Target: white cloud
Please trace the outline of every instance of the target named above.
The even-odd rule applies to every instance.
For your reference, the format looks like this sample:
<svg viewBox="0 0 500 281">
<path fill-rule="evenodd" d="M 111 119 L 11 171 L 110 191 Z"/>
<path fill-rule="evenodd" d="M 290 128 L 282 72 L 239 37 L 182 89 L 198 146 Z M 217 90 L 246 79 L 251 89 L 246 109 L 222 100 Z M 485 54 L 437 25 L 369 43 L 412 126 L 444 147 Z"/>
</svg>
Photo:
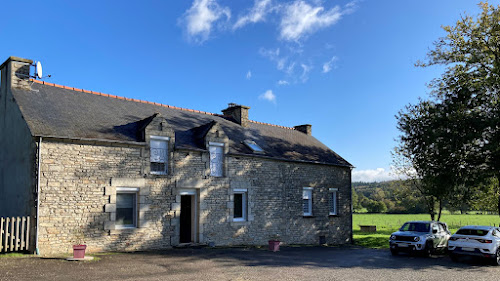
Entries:
<svg viewBox="0 0 500 281">
<path fill-rule="evenodd" d="M 301 66 L 303 70 L 301 75 L 300 78 L 302 82 L 306 82 L 307 81 L 309 77 L 308 74 L 312 68 L 312 66 L 311 65 L 301 64 Z"/>
<path fill-rule="evenodd" d="M 265 16 L 269 13 L 273 11 L 273 9 L 271 6 L 271 0 L 255 0 L 254 6 L 251 9 L 246 15 L 240 17 L 234 25 L 233 30 L 240 28 L 250 23 L 256 23 L 265 20 Z"/>
<path fill-rule="evenodd" d="M 339 20 L 340 20 L 343 14 L 340 7 L 336 6 L 326 11 L 323 6 L 312 6 L 303 1 L 296 1 L 285 6 L 280 25 L 280 38 L 287 41 L 298 41 L 304 37 L 320 29 L 333 25 Z"/>
<path fill-rule="evenodd" d="M 331 59 L 323 64 L 323 73 L 327 73 L 331 71 L 332 67 L 334 67 L 334 63 L 337 59 L 337 57 L 333 56 L 332 59 Z"/>
<path fill-rule="evenodd" d="M 279 70 L 284 70 L 287 59 L 286 57 L 280 57 L 280 48 L 272 49 L 270 49 L 260 48 L 259 53 L 263 56 L 267 58 L 271 61 L 275 63 L 276 63 L 276 68 Z"/>
<path fill-rule="evenodd" d="M 221 7 L 216 0 L 195 0 L 189 10 L 187 10 L 182 21 L 186 25 L 186 29 L 189 39 L 193 40 L 199 43 L 203 42 L 209 38 L 215 23 L 225 17 L 228 21 L 231 16 L 231 10 L 227 7 Z"/>
<path fill-rule="evenodd" d="M 289 82 L 285 80 L 279 80 L 278 83 L 278 85 L 289 85 Z"/>
<path fill-rule="evenodd" d="M 352 181 L 355 182 L 376 182 L 394 180 L 399 178 L 396 175 L 390 171 L 387 171 L 383 168 L 378 168 L 376 169 L 360 170 L 356 170 L 356 169 L 352 171 Z"/>
<path fill-rule="evenodd" d="M 272 103 L 276 103 L 276 98 L 275 94 L 273 94 L 272 90 L 267 90 L 267 91 L 260 95 L 259 98 L 260 99 L 266 100 L 272 102 Z"/>
<path fill-rule="evenodd" d="M 246 79 L 251 79 L 252 75 L 252 72 L 249 70 L 246 75 Z"/>
<path fill-rule="evenodd" d="M 344 14 L 350 14 L 356 11 L 358 7 L 358 0 L 354 0 L 354 1 L 347 3 L 344 7 L 343 15 Z"/>
</svg>

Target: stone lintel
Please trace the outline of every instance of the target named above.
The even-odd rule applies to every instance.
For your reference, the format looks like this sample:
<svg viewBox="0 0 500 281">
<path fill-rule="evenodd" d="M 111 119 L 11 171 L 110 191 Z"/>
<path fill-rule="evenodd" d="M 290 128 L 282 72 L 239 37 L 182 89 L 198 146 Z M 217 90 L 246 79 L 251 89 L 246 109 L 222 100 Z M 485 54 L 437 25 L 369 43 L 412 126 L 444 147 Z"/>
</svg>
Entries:
<svg viewBox="0 0 500 281">
<path fill-rule="evenodd" d="M 146 179 L 142 178 L 111 178 L 111 186 L 116 187 L 145 187 L 146 185 Z"/>
</svg>

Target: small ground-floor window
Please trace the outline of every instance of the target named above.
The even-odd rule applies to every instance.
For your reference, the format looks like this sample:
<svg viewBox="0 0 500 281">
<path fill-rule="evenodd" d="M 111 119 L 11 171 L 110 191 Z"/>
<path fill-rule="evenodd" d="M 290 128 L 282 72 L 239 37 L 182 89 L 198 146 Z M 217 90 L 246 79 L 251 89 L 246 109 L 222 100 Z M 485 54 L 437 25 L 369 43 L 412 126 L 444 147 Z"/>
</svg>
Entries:
<svg viewBox="0 0 500 281">
<path fill-rule="evenodd" d="M 115 224 L 117 228 L 130 228 L 137 227 L 137 196 L 138 188 L 117 188 L 116 193 L 116 217 Z"/>
<path fill-rule="evenodd" d="M 337 215 L 337 195 L 338 189 L 336 188 L 330 188 L 329 191 L 329 215 Z"/>
<path fill-rule="evenodd" d="M 312 216 L 312 188 L 310 187 L 304 187 L 303 190 L 303 197 L 302 195 L 303 201 L 303 215 L 306 216 Z"/>
<path fill-rule="evenodd" d="M 246 189 L 235 189 L 234 192 L 234 212 L 233 221 L 246 221 L 247 219 L 247 198 L 248 198 Z"/>
</svg>

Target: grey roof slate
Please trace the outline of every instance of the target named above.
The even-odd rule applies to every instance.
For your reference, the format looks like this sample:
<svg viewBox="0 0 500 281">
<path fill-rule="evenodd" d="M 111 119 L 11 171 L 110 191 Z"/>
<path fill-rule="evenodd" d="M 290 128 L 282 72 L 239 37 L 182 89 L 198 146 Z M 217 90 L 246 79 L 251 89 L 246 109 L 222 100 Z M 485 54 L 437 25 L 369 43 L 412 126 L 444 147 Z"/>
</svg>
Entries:
<svg viewBox="0 0 500 281">
<path fill-rule="evenodd" d="M 133 101 L 103 96 L 46 85 L 34 83 L 31 91 L 19 89 L 12 89 L 13 95 L 31 131 L 34 136 L 48 136 L 64 138 L 74 138 L 103 139 L 113 141 L 123 141 L 142 142 L 139 132 L 149 120 L 153 114 L 160 113 L 174 129 L 176 136 L 175 148 L 194 149 L 204 149 L 202 142 L 198 141 L 197 135 L 209 129 L 211 121 L 218 122 L 230 140 L 229 147 L 229 153 L 269 157 L 294 161 L 304 161 L 351 167 L 351 164 L 313 137 L 292 129 L 251 122 L 250 127 L 245 128 L 223 116 L 216 116 Z M 266 152 L 263 154 L 256 155 L 242 142 L 247 139 L 255 141 Z"/>
</svg>

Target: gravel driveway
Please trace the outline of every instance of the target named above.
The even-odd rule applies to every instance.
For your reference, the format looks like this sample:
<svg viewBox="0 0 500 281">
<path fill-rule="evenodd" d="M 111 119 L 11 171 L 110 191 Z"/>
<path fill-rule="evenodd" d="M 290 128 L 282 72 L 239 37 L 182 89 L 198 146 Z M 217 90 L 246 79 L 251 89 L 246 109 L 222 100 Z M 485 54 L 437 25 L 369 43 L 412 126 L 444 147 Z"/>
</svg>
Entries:
<svg viewBox="0 0 500 281">
<path fill-rule="evenodd" d="M 330 248 L 324 247 L 282 247 L 281 251 L 275 253 L 260 249 L 245 249 L 241 248 L 223 249 L 175 249 L 159 252 L 126 253 L 99 255 L 99 261 L 85 262 L 70 262 L 60 259 L 36 258 L 0 258 L 0 280 L 171 280 L 343 280 L 466 280 L 470 281 L 489 280 L 498 280 L 500 273 L 500 267 L 492 266 L 484 262 L 465 260 L 460 263 L 454 263 L 446 256 L 436 256 L 429 258 L 415 257 L 404 255 L 393 257 L 388 250 L 379 250 L 350 247 Z"/>
</svg>

